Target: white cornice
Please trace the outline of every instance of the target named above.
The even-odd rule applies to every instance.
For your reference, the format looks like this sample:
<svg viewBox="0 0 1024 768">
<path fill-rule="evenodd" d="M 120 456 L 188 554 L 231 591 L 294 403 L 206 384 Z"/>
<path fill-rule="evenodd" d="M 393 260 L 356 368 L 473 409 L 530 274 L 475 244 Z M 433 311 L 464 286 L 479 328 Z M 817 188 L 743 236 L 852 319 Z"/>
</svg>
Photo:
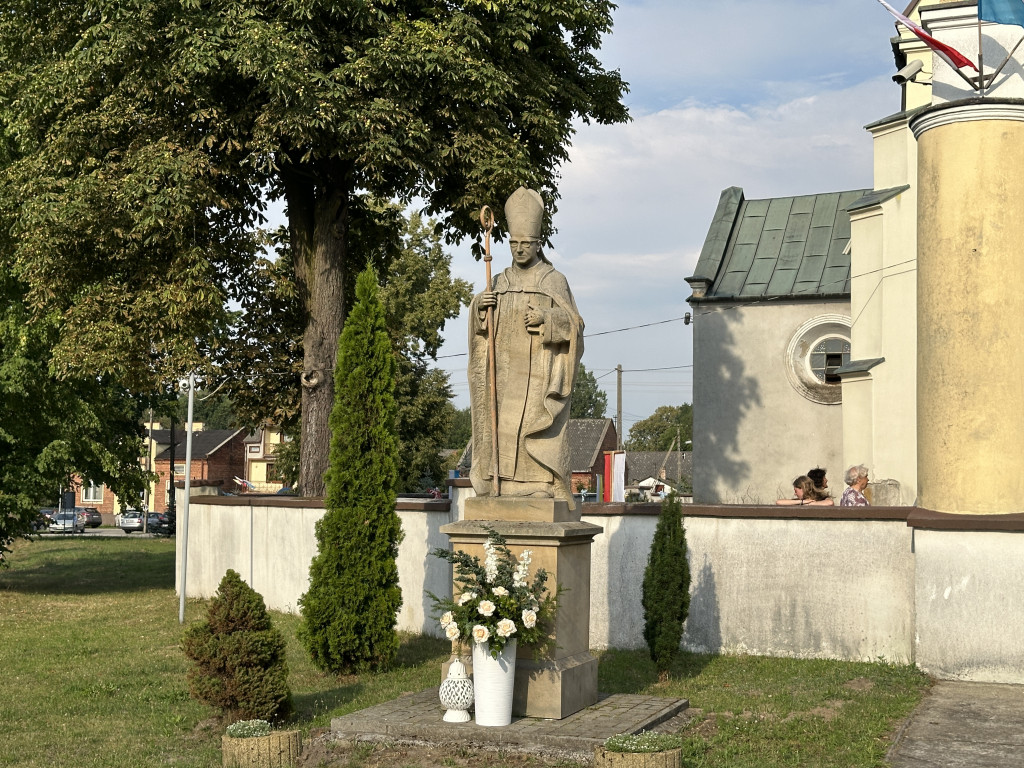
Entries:
<svg viewBox="0 0 1024 768">
<path fill-rule="evenodd" d="M 910 127 L 917 139 L 925 132 L 933 128 L 957 123 L 994 120 L 1013 121 L 1024 121 L 1024 104 L 979 101 L 930 110 L 911 120 Z"/>
</svg>

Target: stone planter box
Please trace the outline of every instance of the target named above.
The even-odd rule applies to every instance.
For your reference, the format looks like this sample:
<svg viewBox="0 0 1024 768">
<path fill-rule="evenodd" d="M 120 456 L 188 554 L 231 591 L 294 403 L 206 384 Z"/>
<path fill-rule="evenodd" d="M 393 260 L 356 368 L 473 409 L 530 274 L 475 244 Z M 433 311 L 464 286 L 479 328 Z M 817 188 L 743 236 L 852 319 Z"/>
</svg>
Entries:
<svg viewBox="0 0 1024 768">
<path fill-rule="evenodd" d="M 682 768 L 680 748 L 654 753 L 631 753 L 606 751 L 603 747 L 597 747 L 595 751 L 594 768 Z"/>
<path fill-rule="evenodd" d="M 298 730 L 275 731 L 266 736 L 245 738 L 234 738 L 227 735 L 222 735 L 222 748 L 223 768 L 289 768 L 298 762 L 301 750 L 301 738 Z"/>
</svg>

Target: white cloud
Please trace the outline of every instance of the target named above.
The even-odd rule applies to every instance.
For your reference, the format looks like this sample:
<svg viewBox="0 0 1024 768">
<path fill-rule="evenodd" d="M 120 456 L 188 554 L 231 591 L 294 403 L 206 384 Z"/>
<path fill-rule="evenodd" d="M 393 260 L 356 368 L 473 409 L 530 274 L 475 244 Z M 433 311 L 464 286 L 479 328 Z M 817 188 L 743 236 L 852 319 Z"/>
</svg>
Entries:
<svg viewBox="0 0 1024 768">
<path fill-rule="evenodd" d="M 563 176 L 552 262 L 567 275 L 590 333 L 650 323 L 682 316 L 689 308 L 685 301 L 690 291 L 684 279 L 692 273 L 722 188 L 741 185 L 748 199 L 871 187 L 871 139 L 861 126 L 898 108 L 898 93 L 886 78 L 874 78 L 851 87 L 756 106 L 710 105 L 691 102 L 645 114 L 622 126 L 585 126 L 579 131 Z M 619 364 L 630 370 L 692 363 L 690 329 L 677 322 L 587 340 L 584 363 L 602 373 Z M 661 405 L 688 401 L 691 396 L 689 370 L 624 374 L 626 428 Z M 449 328 L 447 353 L 465 350 L 462 319 Z M 615 410 L 615 376 L 600 380 L 608 389 L 610 407 Z M 504 245 L 495 250 L 496 269 L 509 263 Z M 471 280 L 482 286 L 483 265 L 471 264 Z"/>
</svg>

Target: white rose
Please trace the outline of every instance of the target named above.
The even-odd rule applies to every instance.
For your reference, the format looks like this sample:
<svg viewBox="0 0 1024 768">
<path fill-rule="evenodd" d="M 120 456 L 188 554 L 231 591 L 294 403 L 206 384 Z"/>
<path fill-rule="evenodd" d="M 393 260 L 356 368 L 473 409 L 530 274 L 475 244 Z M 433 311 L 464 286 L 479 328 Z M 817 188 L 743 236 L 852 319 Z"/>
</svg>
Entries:
<svg viewBox="0 0 1024 768">
<path fill-rule="evenodd" d="M 461 595 L 458 602 L 460 606 L 465 604 L 473 599 L 475 599 L 476 595 L 474 592 L 470 591 L 471 592 L 466 592 Z"/>
<path fill-rule="evenodd" d="M 478 612 L 485 617 L 489 617 L 493 615 L 495 608 L 494 603 L 488 600 L 482 600 L 478 607 Z"/>
<path fill-rule="evenodd" d="M 487 627 L 480 625 L 476 625 L 473 627 L 472 634 L 473 640 L 478 644 L 487 642 L 490 638 L 490 632 Z"/>
<path fill-rule="evenodd" d="M 454 641 L 460 637 L 460 632 L 458 626 L 454 623 L 449 623 L 445 628 L 445 634 L 448 640 Z"/>
<path fill-rule="evenodd" d="M 505 588 L 501 586 L 496 586 L 498 587 L 494 587 L 492 591 L 494 595 L 499 596 L 505 596 L 509 595 L 509 591 Z"/>
<path fill-rule="evenodd" d="M 497 627 L 497 634 L 501 637 L 506 638 L 515 633 L 516 631 L 516 627 L 513 621 L 506 618 L 498 622 Z"/>
<path fill-rule="evenodd" d="M 537 619 L 536 612 L 533 610 L 527 609 L 522 611 L 522 620 L 525 628 L 532 628 L 536 625 Z"/>
<path fill-rule="evenodd" d="M 443 614 L 440 619 L 441 626 L 445 628 L 449 627 L 453 623 L 454 619 L 452 611 L 448 611 Z"/>
</svg>

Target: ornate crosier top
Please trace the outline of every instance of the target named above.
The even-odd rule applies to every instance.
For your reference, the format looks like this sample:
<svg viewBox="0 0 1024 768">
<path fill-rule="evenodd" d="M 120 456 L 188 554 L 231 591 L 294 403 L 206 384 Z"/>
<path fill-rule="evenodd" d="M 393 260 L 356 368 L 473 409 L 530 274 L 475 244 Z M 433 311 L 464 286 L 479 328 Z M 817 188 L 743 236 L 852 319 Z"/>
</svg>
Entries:
<svg viewBox="0 0 1024 768">
<path fill-rule="evenodd" d="M 529 578 L 532 551 L 525 549 L 517 559 L 509 550 L 503 537 L 492 529 L 488 529 L 488 538 L 483 546 L 485 554 L 484 562 L 463 552 L 436 549 L 433 554 L 450 562 L 455 567 L 455 581 L 459 595 L 443 599 L 431 594 L 436 610 L 440 612 L 440 622 L 448 639 L 459 642 L 471 637 L 474 642 L 488 645 L 495 658 L 513 636 L 523 645 L 539 644 L 547 639 L 547 628 L 554 617 L 555 601 L 546 588 L 548 573 L 543 569 L 537 570 L 531 582 Z"/>
</svg>

